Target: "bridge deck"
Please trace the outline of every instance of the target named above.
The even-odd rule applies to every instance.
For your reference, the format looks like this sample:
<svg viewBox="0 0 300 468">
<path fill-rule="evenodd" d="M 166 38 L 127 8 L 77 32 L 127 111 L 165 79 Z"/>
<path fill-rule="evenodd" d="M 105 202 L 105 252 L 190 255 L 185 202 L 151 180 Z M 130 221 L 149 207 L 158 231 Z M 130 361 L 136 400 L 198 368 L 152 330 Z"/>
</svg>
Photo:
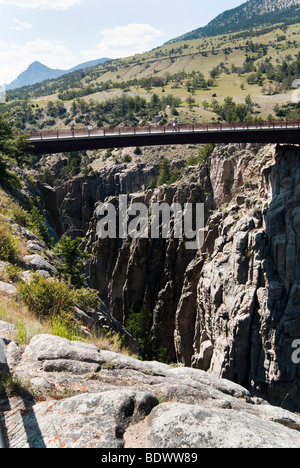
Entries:
<svg viewBox="0 0 300 468">
<path fill-rule="evenodd" d="M 99 129 L 85 129 L 74 131 L 61 131 L 54 133 L 36 133 L 31 135 L 30 140 L 32 147 L 32 152 L 39 154 L 58 153 L 72 151 L 141 146 L 216 143 L 259 143 L 266 144 L 271 143 L 294 144 L 300 144 L 300 122 L 277 122 L 272 123 L 231 124 L 225 125 L 220 124 L 198 125 L 180 125 L 175 128 L 163 126 L 151 127 L 113 128 Z"/>
</svg>

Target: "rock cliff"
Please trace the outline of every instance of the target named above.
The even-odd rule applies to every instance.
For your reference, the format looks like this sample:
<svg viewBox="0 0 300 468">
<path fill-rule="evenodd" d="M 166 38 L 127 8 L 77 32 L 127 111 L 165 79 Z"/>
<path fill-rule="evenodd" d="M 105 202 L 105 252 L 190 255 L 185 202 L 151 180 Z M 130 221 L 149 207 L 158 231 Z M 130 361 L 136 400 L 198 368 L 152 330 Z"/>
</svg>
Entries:
<svg viewBox="0 0 300 468">
<path fill-rule="evenodd" d="M 98 289 L 102 298 L 98 310 L 86 312 L 76 308 L 77 320 L 88 330 L 96 326 L 119 333 L 130 343 L 136 345 L 125 327 L 130 310 L 138 313 L 143 307 L 151 313 L 150 338 L 150 359 L 144 361 L 81 341 L 74 341 L 44 333 L 34 335 L 25 347 L 20 345 L 17 326 L 2 319 L 0 323 L 0 419 L 7 445 L 17 448 L 121 448 L 300 447 L 299 400 L 299 365 L 293 362 L 294 341 L 299 340 L 300 152 L 299 147 L 281 146 L 230 145 L 217 147 L 205 164 L 187 167 L 178 182 L 153 189 L 147 188 L 151 179 L 159 174 L 157 165 L 117 165 L 87 178 L 77 177 L 55 190 L 43 185 L 37 187 L 52 230 L 57 233 L 86 234 L 85 249 L 93 255 L 87 266 L 92 286 Z M 180 203 L 204 203 L 205 240 L 200 250 L 188 250 L 183 239 L 166 238 L 150 239 L 99 239 L 96 233 L 99 216 L 96 204 L 106 199 L 116 205 L 120 193 L 127 194 L 129 203 L 142 202 L 149 208 L 153 202 Z M 50 279 L 57 274 L 55 263 L 57 259 L 36 235 L 7 219 L 27 250 L 23 258 L 22 277 L 25 281 L 34 271 Z M 15 298 L 17 290 L 12 281 L 2 280 L 0 284 L 1 297 Z M 5 395 L 11 377 L 17 387 L 17 396 Z M 177 362 L 176 366 L 158 362 L 162 358 Z M 8 262 L 1 262 L 0 271 L 4 272 Z"/>
<path fill-rule="evenodd" d="M 87 231 L 86 248 L 94 256 L 88 268 L 93 286 L 99 290 L 111 314 L 124 325 L 131 307 L 138 311 L 145 306 L 152 314 L 152 354 L 156 359 L 162 347 L 170 359 L 183 365 L 195 367 L 236 382 L 267 398 L 272 402 L 299 411 L 299 401 L 297 367 L 291 360 L 293 341 L 298 338 L 299 277 L 299 211 L 300 153 L 298 147 L 283 147 L 246 145 L 234 146 L 218 146 L 207 164 L 188 168 L 180 181 L 172 185 L 130 194 L 130 203 L 138 201 L 149 205 L 153 202 L 205 203 L 205 243 L 200 251 L 187 250 L 181 239 L 130 239 L 121 240 L 99 239 L 96 235 L 97 215 L 95 210 Z M 113 196 L 110 201 L 117 203 Z"/>
<path fill-rule="evenodd" d="M 255 186 L 252 197 L 245 201 L 245 205 L 229 205 L 225 213 L 220 214 L 219 227 L 212 254 L 206 258 L 197 283 L 195 331 L 191 364 L 242 384 L 250 388 L 255 392 L 267 396 L 273 403 L 285 406 L 295 410 L 299 409 L 299 396 L 297 370 L 298 366 L 292 362 L 293 341 L 298 338 L 299 330 L 299 208 L 300 154 L 298 148 L 282 147 L 277 149 L 274 158 L 266 159 L 262 165 L 258 154 L 254 159 L 257 163 L 256 171 L 251 175 L 249 184 Z M 179 358 L 184 361 L 185 357 L 180 348 L 180 328 L 181 318 L 185 313 L 184 307 L 180 304 L 176 313 Z M 247 164 L 249 170 L 253 161 Z"/>
<path fill-rule="evenodd" d="M 124 164 L 118 164 L 108 168 L 102 169 L 96 174 L 87 178 L 80 176 L 60 184 L 56 188 L 57 200 L 64 226 L 64 232 L 73 235 L 84 236 L 86 232 L 95 208 L 95 203 L 108 197 L 114 195 L 138 192 L 142 188 L 147 188 L 152 178 L 156 178 L 158 174 L 158 166 L 150 166 L 141 163 L 133 166 Z"/>
</svg>

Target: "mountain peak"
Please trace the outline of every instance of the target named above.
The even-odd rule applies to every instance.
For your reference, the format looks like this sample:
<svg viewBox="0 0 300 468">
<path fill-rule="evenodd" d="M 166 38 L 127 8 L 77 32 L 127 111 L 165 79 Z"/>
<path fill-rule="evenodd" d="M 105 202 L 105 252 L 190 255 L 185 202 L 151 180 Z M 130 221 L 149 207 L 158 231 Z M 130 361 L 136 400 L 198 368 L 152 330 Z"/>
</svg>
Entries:
<svg viewBox="0 0 300 468">
<path fill-rule="evenodd" d="M 35 84 L 43 81 L 49 79 L 57 78 L 65 72 L 62 70 L 56 70 L 52 69 L 37 61 L 32 62 L 28 68 L 17 77 L 18 78 L 8 85 L 9 90 L 18 88 L 24 86 Z"/>
<path fill-rule="evenodd" d="M 41 67 L 48 68 L 47 66 L 38 61 L 35 61 L 29 65 L 28 69 L 37 67 Z"/>
<path fill-rule="evenodd" d="M 71 69 L 67 70 L 54 69 L 50 68 L 38 61 L 35 61 L 29 65 L 27 69 L 18 76 L 16 80 L 9 84 L 6 89 L 11 90 L 25 86 L 28 86 L 45 81 L 46 80 L 58 78 L 63 75 L 80 69 L 83 69 L 98 65 L 110 60 L 109 58 L 103 58 L 101 59 L 95 60 L 88 62 L 83 63 L 76 66 Z"/>
</svg>

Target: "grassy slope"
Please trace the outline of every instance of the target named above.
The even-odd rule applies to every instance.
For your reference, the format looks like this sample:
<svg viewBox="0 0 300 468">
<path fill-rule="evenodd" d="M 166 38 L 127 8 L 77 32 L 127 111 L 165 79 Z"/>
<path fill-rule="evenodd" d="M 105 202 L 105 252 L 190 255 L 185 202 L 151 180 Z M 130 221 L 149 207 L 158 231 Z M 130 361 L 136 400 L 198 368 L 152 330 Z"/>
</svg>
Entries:
<svg viewBox="0 0 300 468">
<path fill-rule="evenodd" d="M 252 37 L 250 33 L 244 37 L 240 33 L 218 36 L 168 44 L 149 52 L 118 60 L 93 68 L 93 74 L 82 79 L 81 86 L 93 83 L 110 81 L 120 82 L 136 78 L 140 79 L 152 76 L 163 76 L 167 73 L 172 75 L 182 72 L 190 73 L 194 71 L 202 72 L 208 80 L 211 70 L 223 62 L 227 68 L 231 69 L 232 64 L 238 67 L 244 63 L 246 56 L 245 48 L 247 41 L 269 45 L 266 57 L 258 59 L 257 63 L 269 56 L 274 64 L 281 62 L 289 54 L 293 58 L 299 53 L 300 35 L 300 24 L 288 26 L 285 32 L 279 26 L 271 31 L 263 34 Z M 282 94 L 271 96 L 263 96 L 261 86 L 247 84 L 247 75 L 227 74 L 223 73 L 217 80 L 215 86 L 207 90 L 197 90 L 193 96 L 195 100 L 195 105 L 192 110 L 189 109 L 186 100 L 189 95 L 185 81 L 175 89 L 171 81 L 165 88 L 165 95 L 172 94 L 181 98 L 182 102 L 180 117 L 183 121 L 190 120 L 210 121 L 214 114 L 203 109 L 202 101 L 211 101 L 215 94 L 218 101 L 222 101 L 226 96 L 233 96 L 236 102 L 242 102 L 249 93 L 253 100 L 261 106 L 259 117 L 266 118 L 273 110 L 275 103 L 284 104 L 290 101 L 292 90 Z M 82 98 L 86 100 L 94 99 L 97 103 L 115 96 L 120 96 L 124 91 L 117 89 L 91 94 Z M 133 86 L 126 94 L 140 95 L 149 100 L 153 92 L 162 96 L 162 88 L 154 88 L 149 92 L 139 86 Z M 29 98 L 32 103 L 41 107 L 45 107 L 49 101 L 55 101 L 59 98 L 57 92 L 52 95 Z M 233 52 L 226 56 L 223 50 L 230 46 Z M 72 101 L 64 102 L 68 110 Z M 278 36 L 287 36 L 284 40 L 278 41 Z M 62 126 L 62 120 L 58 124 Z M 62 84 L 61 80 L 56 82 Z M 243 84 L 244 89 L 240 89 Z"/>
</svg>

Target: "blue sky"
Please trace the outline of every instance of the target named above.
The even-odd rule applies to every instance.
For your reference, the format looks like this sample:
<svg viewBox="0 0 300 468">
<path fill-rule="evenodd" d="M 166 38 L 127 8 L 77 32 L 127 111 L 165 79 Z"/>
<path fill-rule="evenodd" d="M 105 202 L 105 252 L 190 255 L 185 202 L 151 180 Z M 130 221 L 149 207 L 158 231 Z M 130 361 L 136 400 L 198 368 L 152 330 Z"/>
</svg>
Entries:
<svg viewBox="0 0 300 468">
<path fill-rule="evenodd" d="M 138 0 L 34 0 L 0 0 L 0 84 L 11 82 L 34 61 L 37 60 L 52 68 L 67 69 L 85 61 L 105 57 L 114 58 L 123 57 L 150 50 L 179 35 L 205 25 L 221 12 L 235 7 L 245 2 L 245 0 L 175 0 L 171 1 L 159 0 L 142 1 Z"/>
</svg>

